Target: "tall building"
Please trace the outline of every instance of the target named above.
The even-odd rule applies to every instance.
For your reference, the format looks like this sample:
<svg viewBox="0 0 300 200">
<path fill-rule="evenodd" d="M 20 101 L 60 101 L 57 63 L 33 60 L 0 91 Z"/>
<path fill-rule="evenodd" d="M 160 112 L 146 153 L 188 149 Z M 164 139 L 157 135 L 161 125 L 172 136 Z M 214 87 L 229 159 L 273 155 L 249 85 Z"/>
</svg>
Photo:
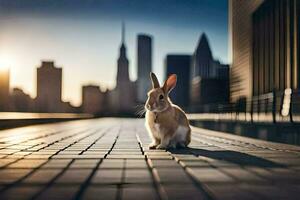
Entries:
<svg viewBox="0 0 300 200">
<path fill-rule="evenodd" d="M 138 49 L 137 50 L 138 76 L 137 83 L 137 98 L 138 102 L 145 102 L 147 98 L 147 93 L 151 87 L 151 84 L 149 80 L 149 75 L 151 71 L 152 67 L 152 37 L 147 35 L 141 34 L 142 35 L 138 35 L 137 40 Z"/>
<path fill-rule="evenodd" d="M 192 78 L 194 78 L 198 76 L 205 78 L 211 77 L 212 71 L 212 66 L 213 58 L 212 54 L 208 41 L 207 37 L 205 33 L 203 33 L 200 38 L 198 44 L 194 53 L 192 57 L 192 61 L 191 74 Z"/>
<path fill-rule="evenodd" d="M 103 92 L 101 91 L 99 86 L 92 85 L 82 86 L 82 112 L 86 113 L 95 114 L 99 114 L 104 111 L 104 100 L 105 96 Z"/>
<path fill-rule="evenodd" d="M 177 84 L 173 91 L 170 93 L 170 97 L 174 103 L 182 107 L 188 107 L 189 103 L 190 81 L 190 76 L 191 56 L 189 55 L 167 55 L 166 59 L 165 59 L 166 79 L 169 75 L 173 74 L 177 74 Z"/>
<path fill-rule="evenodd" d="M 253 95 L 256 96 L 276 91 L 282 92 L 286 89 L 299 89 L 300 83 L 300 73 L 299 66 L 300 56 L 298 46 L 299 48 L 300 25 L 299 23 L 300 17 L 299 13 L 300 9 L 300 2 L 297 0 L 266 0 L 252 13 L 252 30 L 253 40 L 252 44 L 253 54 L 252 56 L 253 60 L 252 64 L 253 78 Z"/>
<path fill-rule="evenodd" d="M 299 62 L 300 57 L 298 48 L 299 44 L 299 33 L 300 29 L 299 25 L 300 17 L 299 13 L 300 9 L 300 2 L 297 0 L 264 0 L 242 1 L 236 1 L 232 0 L 229 5 L 230 11 L 229 23 L 231 32 L 232 51 L 231 84 L 231 99 L 234 101 L 244 97 L 249 98 L 253 96 L 260 96 L 272 92 L 277 92 L 277 94 L 283 94 L 286 89 L 299 90 L 300 82 Z M 296 106 L 293 104 L 294 110 Z"/>
<path fill-rule="evenodd" d="M 200 38 L 198 44 L 194 53 L 192 57 L 191 64 L 191 71 L 190 94 L 190 112 L 206 112 L 210 110 L 203 110 L 202 107 L 212 107 L 218 104 L 224 104 L 228 103 L 229 91 L 229 70 L 228 65 L 225 65 L 214 59 L 211 51 L 207 37 L 205 33 L 203 33 Z"/>
<path fill-rule="evenodd" d="M 61 112 L 61 106 L 62 100 L 61 102 L 62 88 L 62 69 L 54 66 L 54 62 L 52 61 L 43 61 L 41 67 L 37 68 L 37 92 L 36 103 L 37 111 L 40 112 Z"/>
<path fill-rule="evenodd" d="M 10 96 L 9 91 L 9 79 L 10 73 L 9 69 L 0 69 L 0 111 L 8 111 L 10 106 L 9 97 Z"/>
<path fill-rule="evenodd" d="M 122 40 L 120 48 L 120 52 L 118 60 L 117 73 L 117 84 L 115 89 L 116 90 L 112 92 L 112 102 L 115 102 L 115 105 L 113 105 L 117 111 L 117 112 L 122 113 L 129 113 L 133 111 L 134 105 L 136 99 L 135 95 L 136 95 L 134 84 L 130 79 L 129 76 L 129 62 L 126 55 L 125 34 L 125 26 L 123 22 L 122 27 Z"/>
<path fill-rule="evenodd" d="M 117 75 L 117 86 L 121 86 L 123 84 L 127 84 L 129 81 L 130 83 L 129 72 L 129 62 L 126 55 L 125 37 L 125 26 L 126 25 L 122 24 L 122 38 L 121 43 L 119 56 L 118 60 Z"/>
<path fill-rule="evenodd" d="M 11 94 L 11 99 L 13 106 L 12 104 L 13 109 L 12 110 L 16 112 L 32 112 L 33 110 L 33 102 L 32 98 L 21 89 L 19 88 L 13 88 L 13 90 Z"/>
<path fill-rule="evenodd" d="M 250 67 L 252 64 L 252 14 L 264 0 L 229 0 L 229 30 L 230 52 L 232 61 L 230 73 L 230 98 L 232 102 L 235 102 L 241 98 L 247 98 L 251 97 L 252 93 L 252 68 Z"/>
</svg>

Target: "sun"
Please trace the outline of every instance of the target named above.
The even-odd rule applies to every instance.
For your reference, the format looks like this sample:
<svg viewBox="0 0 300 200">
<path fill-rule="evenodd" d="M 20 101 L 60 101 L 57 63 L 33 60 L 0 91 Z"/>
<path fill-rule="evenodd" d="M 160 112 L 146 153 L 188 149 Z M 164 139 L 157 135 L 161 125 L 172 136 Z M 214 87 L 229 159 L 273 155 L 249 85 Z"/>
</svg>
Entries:
<svg viewBox="0 0 300 200">
<path fill-rule="evenodd" d="M 12 59 L 8 56 L 4 55 L 0 55 L 0 70 L 3 71 L 9 70 L 12 64 Z"/>
<path fill-rule="evenodd" d="M 9 70 L 9 67 L 4 66 L 0 65 L 0 71 L 5 71 Z"/>
</svg>

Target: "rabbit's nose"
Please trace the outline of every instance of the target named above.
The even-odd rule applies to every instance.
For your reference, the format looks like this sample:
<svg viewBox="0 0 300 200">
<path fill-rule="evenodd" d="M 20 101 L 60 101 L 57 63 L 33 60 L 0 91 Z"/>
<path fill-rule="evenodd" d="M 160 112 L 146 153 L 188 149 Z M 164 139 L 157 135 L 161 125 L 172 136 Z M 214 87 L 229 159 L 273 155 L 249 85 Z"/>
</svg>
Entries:
<svg viewBox="0 0 300 200">
<path fill-rule="evenodd" d="M 147 106 L 148 109 L 151 109 L 151 105 L 149 103 Z"/>
</svg>

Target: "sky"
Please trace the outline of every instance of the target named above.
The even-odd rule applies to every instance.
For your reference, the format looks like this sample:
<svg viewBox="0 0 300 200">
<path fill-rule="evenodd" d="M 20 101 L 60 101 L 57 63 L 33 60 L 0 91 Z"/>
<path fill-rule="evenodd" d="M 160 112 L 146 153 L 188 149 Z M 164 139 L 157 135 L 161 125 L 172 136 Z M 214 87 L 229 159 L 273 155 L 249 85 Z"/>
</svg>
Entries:
<svg viewBox="0 0 300 200">
<path fill-rule="evenodd" d="M 11 88 L 16 87 L 21 88 L 32 97 L 36 97 L 36 68 L 40 66 L 42 60 L 54 60 L 56 67 L 63 67 L 63 92 L 62 97 L 64 101 L 69 101 L 76 106 L 81 105 L 81 85 L 94 84 L 100 85 L 102 90 L 111 89 L 115 86 L 117 63 L 121 38 L 121 26 L 123 20 L 126 25 L 126 32 L 125 36 L 130 72 L 130 77 L 133 81 L 137 79 L 137 41 L 137 34 L 144 33 L 153 36 L 153 70 L 158 76 L 161 82 L 164 76 L 164 60 L 167 54 L 193 54 L 201 34 L 206 32 L 214 57 L 224 63 L 228 63 L 228 11 L 227 0 L 110 0 L 0 0 L 0 67 L 9 67 L 11 75 Z"/>
</svg>

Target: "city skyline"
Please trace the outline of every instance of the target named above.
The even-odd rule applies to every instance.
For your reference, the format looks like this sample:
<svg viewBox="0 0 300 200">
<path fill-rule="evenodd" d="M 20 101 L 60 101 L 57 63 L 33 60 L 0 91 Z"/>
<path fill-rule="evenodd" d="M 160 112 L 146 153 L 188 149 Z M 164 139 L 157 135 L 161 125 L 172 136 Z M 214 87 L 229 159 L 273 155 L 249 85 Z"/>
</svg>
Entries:
<svg viewBox="0 0 300 200">
<path fill-rule="evenodd" d="M 209 35 L 211 47 L 216 57 L 226 63 L 228 62 L 227 53 L 227 17 L 214 17 L 213 20 L 217 21 L 223 18 L 224 25 L 219 30 L 214 22 L 214 25 L 204 24 L 201 20 L 196 24 L 197 19 L 192 19 L 186 26 L 181 22 L 179 23 L 182 28 L 179 32 L 173 23 L 168 24 L 166 21 L 159 23 L 156 19 L 148 20 L 144 19 L 140 20 L 126 15 L 115 17 L 110 20 L 97 17 L 92 17 L 86 18 L 79 16 L 75 19 L 71 19 L 67 16 L 47 17 L 38 18 L 22 12 L 18 16 L 16 9 L 9 17 L 5 18 L 6 14 L 5 12 L 1 14 L 1 24 L 3 28 L 1 32 L 0 49 L 0 58 L 5 65 L 11 67 L 11 89 L 18 86 L 35 98 L 35 75 L 34 70 L 40 64 L 41 60 L 55 60 L 57 67 L 64 67 L 63 80 L 63 92 L 62 97 L 64 101 L 71 101 L 72 104 L 77 106 L 81 104 L 81 85 L 94 84 L 101 85 L 103 91 L 107 86 L 110 90 L 115 87 L 117 49 L 119 48 L 120 32 L 120 24 L 123 19 L 126 23 L 127 31 L 126 36 L 129 64 L 130 77 L 133 82 L 137 79 L 137 58 L 136 51 L 137 47 L 136 36 L 141 33 L 144 33 L 153 36 L 153 71 L 157 73 L 160 80 L 162 80 L 164 73 L 164 57 L 170 53 L 184 53 L 189 54 L 193 52 L 195 48 L 195 44 L 203 31 Z M 222 15 L 227 15 L 227 8 L 224 6 Z M 219 12 L 220 8 L 214 8 L 212 12 Z M 207 5 L 210 3 L 202 1 Z M 35 15 L 40 15 L 40 13 L 35 13 Z M 220 31 L 225 33 L 220 35 Z M 186 8 L 190 9 L 191 5 Z M 209 9 L 204 12 L 208 13 Z M 149 18 L 153 17 L 149 14 Z M 64 35 L 60 35 L 63 31 Z M 172 33 L 172 37 L 168 36 Z"/>
</svg>

